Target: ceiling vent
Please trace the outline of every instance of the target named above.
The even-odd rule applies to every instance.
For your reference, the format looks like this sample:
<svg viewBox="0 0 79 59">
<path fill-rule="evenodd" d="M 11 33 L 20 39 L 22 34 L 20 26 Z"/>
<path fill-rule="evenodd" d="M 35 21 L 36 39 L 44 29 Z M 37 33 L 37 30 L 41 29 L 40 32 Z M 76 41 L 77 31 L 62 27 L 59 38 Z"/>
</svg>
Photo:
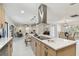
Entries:
<svg viewBox="0 0 79 59">
<path fill-rule="evenodd" d="M 72 15 L 69 17 L 79 17 L 79 15 L 75 14 L 76 15 Z"/>
</svg>

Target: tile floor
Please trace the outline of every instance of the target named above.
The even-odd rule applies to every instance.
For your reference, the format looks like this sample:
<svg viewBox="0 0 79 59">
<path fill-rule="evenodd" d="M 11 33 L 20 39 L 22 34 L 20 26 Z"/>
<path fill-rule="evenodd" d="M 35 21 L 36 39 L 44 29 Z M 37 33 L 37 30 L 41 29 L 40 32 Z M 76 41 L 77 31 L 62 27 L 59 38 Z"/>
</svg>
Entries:
<svg viewBox="0 0 79 59">
<path fill-rule="evenodd" d="M 15 38 L 13 41 L 13 56 L 34 56 L 34 54 L 32 50 L 30 45 L 26 46 L 23 38 Z M 77 41 L 76 50 L 76 55 L 79 56 L 79 39 L 75 40 Z"/>
<path fill-rule="evenodd" d="M 23 38 L 15 38 L 13 41 L 13 56 L 34 56 L 33 52 L 30 45 L 26 46 Z"/>
</svg>

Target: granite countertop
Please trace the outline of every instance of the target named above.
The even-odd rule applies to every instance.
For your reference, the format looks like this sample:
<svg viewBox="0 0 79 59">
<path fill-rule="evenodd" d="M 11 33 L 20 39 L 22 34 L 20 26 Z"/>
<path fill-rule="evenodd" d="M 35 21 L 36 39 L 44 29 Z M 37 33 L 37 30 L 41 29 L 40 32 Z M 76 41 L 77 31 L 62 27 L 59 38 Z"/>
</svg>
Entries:
<svg viewBox="0 0 79 59">
<path fill-rule="evenodd" d="M 12 41 L 12 37 L 8 38 L 7 37 L 5 38 L 0 38 L 0 51 L 11 39 Z"/>
<path fill-rule="evenodd" d="M 42 36 L 49 37 L 50 37 L 50 39 L 42 40 L 32 35 L 30 36 L 32 36 L 43 43 L 47 45 L 55 50 L 58 50 L 66 47 L 71 45 L 76 44 L 76 41 L 69 40 L 60 38 L 52 38 L 49 36 L 44 35 Z"/>
</svg>

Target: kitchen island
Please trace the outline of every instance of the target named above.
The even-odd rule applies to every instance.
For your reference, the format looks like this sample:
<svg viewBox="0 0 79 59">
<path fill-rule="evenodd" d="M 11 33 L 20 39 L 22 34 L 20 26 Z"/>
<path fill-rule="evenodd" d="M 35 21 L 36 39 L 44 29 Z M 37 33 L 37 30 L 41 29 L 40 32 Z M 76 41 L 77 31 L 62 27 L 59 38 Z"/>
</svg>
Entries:
<svg viewBox="0 0 79 59">
<path fill-rule="evenodd" d="M 75 56 L 76 54 L 76 41 L 66 40 L 68 39 L 56 38 L 51 38 L 51 37 L 46 35 L 42 35 L 42 37 L 45 37 L 45 39 L 43 38 L 44 39 L 36 37 L 33 35 L 29 35 L 29 39 L 31 39 L 31 45 L 32 49 L 34 52 L 36 56 Z M 40 37 L 41 37 L 41 36 L 40 35 Z M 46 38 L 47 38 L 47 39 L 46 40 Z"/>
<path fill-rule="evenodd" d="M 0 56 L 11 56 L 12 54 L 12 50 L 13 50 L 12 46 L 12 42 L 13 40 L 12 39 L 14 38 L 10 37 L 8 38 L 1 38 L 0 41 Z"/>
</svg>

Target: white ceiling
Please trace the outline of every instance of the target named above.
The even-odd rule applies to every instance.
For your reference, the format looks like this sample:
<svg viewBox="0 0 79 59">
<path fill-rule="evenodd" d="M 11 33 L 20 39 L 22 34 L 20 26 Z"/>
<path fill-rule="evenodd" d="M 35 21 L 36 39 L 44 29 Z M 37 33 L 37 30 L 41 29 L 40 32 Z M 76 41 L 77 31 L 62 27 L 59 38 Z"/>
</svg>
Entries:
<svg viewBox="0 0 79 59">
<path fill-rule="evenodd" d="M 12 20 L 13 21 L 18 24 L 30 24 L 34 22 L 32 21 L 30 20 L 35 16 L 39 17 L 38 16 L 38 8 L 40 4 L 41 3 L 7 3 L 5 4 L 4 2 L 5 11 L 7 16 L 9 16 Z M 79 4 L 72 5 L 72 6 L 68 3 L 45 3 L 46 6 L 47 4 L 47 19 L 48 23 L 53 23 L 57 21 L 59 21 L 65 18 L 70 18 L 71 15 L 75 14 L 79 14 Z M 24 10 L 25 13 L 23 14 L 21 14 L 21 10 Z"/>
</svg>

